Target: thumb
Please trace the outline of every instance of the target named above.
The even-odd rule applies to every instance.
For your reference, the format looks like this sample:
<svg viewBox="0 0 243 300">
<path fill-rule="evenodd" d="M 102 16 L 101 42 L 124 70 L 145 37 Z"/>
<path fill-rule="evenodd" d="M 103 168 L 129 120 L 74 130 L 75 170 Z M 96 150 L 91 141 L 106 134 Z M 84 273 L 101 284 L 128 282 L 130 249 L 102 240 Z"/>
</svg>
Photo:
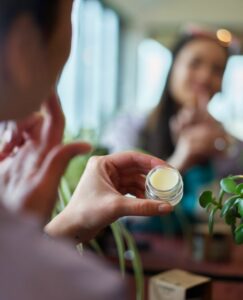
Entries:
<svg viewBox="0 0 243 300">
<path fill-rule="evenodd" d="M 147 199 L 131 198 L 125 197 L 129 199 L 126 201 L 122 201 L 123 205 L 122 214 L 124 216 L 149 216 L 164 215 L 169 213 L 173 211 L 173 208 L 168 202 L 155 200 Z"/>
<path fill-rule="evenodd" d="M 37 175 L 36 180 L 34 186 L 35 192 L 27 198 L 24 204 L 24 208 L 33 212 L 34 211 L 46 219 L 49 218 L 55 204 L 58 188 L 59 183 L 61 178 L 64 173 L 67 166 L 70 161 L 74 156 L 87 153 L 91 150 L 91 146 L 86 143 L 74 143 L 55 147 L 48 155 L 40 169 Z"/>
</svg>

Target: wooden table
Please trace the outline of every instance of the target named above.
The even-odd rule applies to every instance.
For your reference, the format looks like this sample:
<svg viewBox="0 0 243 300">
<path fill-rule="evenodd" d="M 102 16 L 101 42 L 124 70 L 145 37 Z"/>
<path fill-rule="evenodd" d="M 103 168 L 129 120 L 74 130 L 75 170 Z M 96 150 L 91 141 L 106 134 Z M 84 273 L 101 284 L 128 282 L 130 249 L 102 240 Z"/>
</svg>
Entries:
<svg viewBox="0 0 243 300">
<path fill-rule="evenodd" d="M 191 250 L 188 244 L 182 238 L 165 238 L 159 235 L 144 234 L 135 236 L 138 241 L 143 241 L 148 243 L 149 247 L 147 251 L 140 250 L 145 272 L 150 275 L 166 270 L 174 268 L 179 268 L 200 274 L 206 275 L 216 279 L 243 282 L 243 245 L 234 245 L 232 242 L 232 256 L 230 260 L 225 262 L 196 261 L 192 256 Z"/>
<path fill-rule="evenodd" d="M 143 234 L 137 234 L 135 237 L 137 241 L 141 241 L 148 246 L 146 250 L 139 249 L 144 268 L 146 293 L 147 294 L 148 281 L 150 277 L 163 271 L 175 268 L 189 271 L 194 273 L 208 276 L 213 279 L 213 300 L 236 300 L 243 299 L 243 246 L 237 246 L 232 244 L 232 256 L 230 261 L 226 262 L 219 262 L 197 261 L 192 258 L 191 250 L 187 243 L 179 238 L 166 238 L 159 235 Z M 135 294 L 134 281 L 130 268 L 130 277 L 131 299 L 135 299 Z M 128 270 L 130 265 L 128 261 Z"/>
</svg>

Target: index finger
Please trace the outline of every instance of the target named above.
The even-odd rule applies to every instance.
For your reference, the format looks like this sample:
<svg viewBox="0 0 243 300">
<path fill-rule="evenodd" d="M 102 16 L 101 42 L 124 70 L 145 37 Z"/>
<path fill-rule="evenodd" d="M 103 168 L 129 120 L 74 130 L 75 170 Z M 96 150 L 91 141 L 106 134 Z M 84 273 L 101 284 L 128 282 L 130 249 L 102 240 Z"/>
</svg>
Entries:
<svg viewBox="0 0 243 300">
<path fill-rule="evenodd" d="M 107 155 L 106 157 L 114 166 L 115 167 L 120 170 L 124 168 L 133 169 L 137 169 L 146 171 L 151 169 L 159 165 L 164 165 L 168 166 L 169 164 L 166 162 L 154 156 L 142 153 L 133 151 L 126 151 L 128 152 L 123 152 Z"/>
<path fill-rule="evenodd" d="M 208 104 L 210 97 L 211 96 L 207 93 L 203 93 L 205 94 L 200 95 L 198 100 L 197 103 L 197 110 L 199 115 L 202 120 L 207 120 L 208 116 L 209 116 L 208 109 Z"/>
</svg>

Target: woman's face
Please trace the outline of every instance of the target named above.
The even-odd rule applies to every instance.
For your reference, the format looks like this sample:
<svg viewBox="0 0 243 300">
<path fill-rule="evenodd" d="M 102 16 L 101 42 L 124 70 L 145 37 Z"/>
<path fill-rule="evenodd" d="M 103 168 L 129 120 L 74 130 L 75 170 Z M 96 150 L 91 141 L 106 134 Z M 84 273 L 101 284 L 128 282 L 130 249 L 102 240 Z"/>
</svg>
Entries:
<svg viewBox="0 0 243 300">
<path fill-rule="evenodd" d="M 227 58 L 226 53 L 222 47 L 212 40 L 202 39 L 198 39 L 190 42 L 181 49 L 175 60 L 171 75 L 170 84 L 170 90 L 177 103 L 183 107 L 193 107 L 203 102 L 207 103 L 213 95 L 221 89 L 222 78 Z"/>
</svg>

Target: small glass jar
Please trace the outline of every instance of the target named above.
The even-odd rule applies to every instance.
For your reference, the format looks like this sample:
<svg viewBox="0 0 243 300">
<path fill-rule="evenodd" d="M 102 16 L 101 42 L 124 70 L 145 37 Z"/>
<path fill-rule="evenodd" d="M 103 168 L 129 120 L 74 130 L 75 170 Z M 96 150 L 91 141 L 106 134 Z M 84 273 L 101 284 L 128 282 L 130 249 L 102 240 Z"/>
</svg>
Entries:
<svg viewBox="0 0 243 300">
<path fill-rule="evenodd" d="M 181 200 L 183 196 L 183 181 L 181 176 L 179 172 L 175 168 L 168 166 L 157 166 L 151 170 L 148 174 L 146 178 L 145 191 L 147 198 L 166 201 L 168 202 L 173 206 L 177 205 Z"/>
</svg>

